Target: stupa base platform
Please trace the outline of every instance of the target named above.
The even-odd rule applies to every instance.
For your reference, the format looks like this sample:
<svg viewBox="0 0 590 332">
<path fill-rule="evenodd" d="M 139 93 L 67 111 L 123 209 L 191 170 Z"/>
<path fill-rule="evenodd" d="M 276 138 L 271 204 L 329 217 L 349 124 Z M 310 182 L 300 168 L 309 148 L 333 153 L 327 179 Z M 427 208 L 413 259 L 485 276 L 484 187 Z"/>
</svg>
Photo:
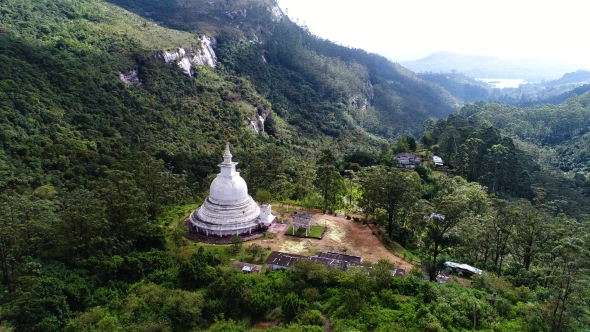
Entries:
<svg viewBox="0 0 590 332">
<path fill-rule="evenodd" d="M 185 236 L 190 239 L 199 242 L 210 244 L 230 244 L 231 236 L 225 236 L 221 237 L 217 236 L 208 236 L 204 234 L 200 233 L 192 232 L 188 232 Z M 257 231 L 250 234 L 240 235 L 244 242 L 249 241 L 263 237 L 265 232 L 263 231 Z"/>
<path fill-rule="evenodd" d="M 212 234 L 208 235 L 203 232 L 198 232 L 190 228 L 190 216 L 184 220 L 184 224 L 189 226 L 189 231 L 184 236 L 194 241 L 206 243 L 211 244 L 231 244 L 230 240 L 233 235 L 221 236 Z M 269 231 L 266 229 L 258 229 L 249 233 L 237 235 L 242 238 L 244 242 L 253 240 L 259 238 L 263 237 Z"/>
</svg>

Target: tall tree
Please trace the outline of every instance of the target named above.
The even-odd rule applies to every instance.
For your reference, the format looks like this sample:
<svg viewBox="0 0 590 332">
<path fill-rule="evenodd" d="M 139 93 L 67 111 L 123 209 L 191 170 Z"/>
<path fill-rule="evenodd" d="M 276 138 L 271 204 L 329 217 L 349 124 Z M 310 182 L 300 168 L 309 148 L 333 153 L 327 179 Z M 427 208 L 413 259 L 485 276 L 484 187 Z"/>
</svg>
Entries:
<svg viewBox="0 0 590 332">
<path fill-rule="evenodd" d="M 93 255 L 99 255 L 102 250 L 109 246 L 110 239 L 108 235 L 109 225 L 106 219 L 104 202 L 98 199 L 94 193 L 84 189 L 77 189 L 66 195 L 62 202 L 62 209 L 60 213 L 60 221 L 57 225 L 59 246 L 69 259 L 76 258 L 87 258 Z"/>
<path fill-rule="evenodd" d="M 520 199 L 514 205 L 515 212 L 517 215 L 516 222 L 514 226 L 514 231 L 511 240 L 511 253 L 514 259 L 527 270 L 529 270 L 533 262 L 542 251 L 545 246 L 546 241 L 550 235 L 548 226 L 545 217 L 541 211 L 542 205 L 533 206 L 528 200 Z"/>
<path fill-rule="evenodd" d="M 269 179 L 266 169 L 265 164 L 263 160 L 257 157 L 253 157 L 250 161 L 244 173 L 244 177 L 248 184 L 249 191 L 252 193 L 256 193 L 260 189 L 267 189 L 265 183 Z"/>
<path fill-rule="evenodd" d="M 362 184 L 363 197 L 362 204 L 367 207 L 384 209 L 387 213 L 387 233 L 391 239 L 393 232 L 394 222 L 399 215 L 404 209 L 409 210 L 419 198 L 421 180 L 417 173 L 412 171 L 408 172 L 395 168 L 390 168 L 381 166 L 375 168 L 367 177 Z"/>
<path fill-rule="evenodd" d="M 157 159 L 149 155 L 145 152 L 140 152 L 133 156 L 130 160 L 126 161 L 126 170 L 133 174 L 133 179 L 136 183 L 139 189 L 144 193 L 146 201 L 149 218 L 156 221 L 158 214 L 164 207 L 181 201 L 191 195 L 186 184 L 186 174 L 174 174 L 171 169 L 166 167 L 163 160 Z"/>
<path fill-rule="evenodd" d="M 480 151 L 481 147 L 484 143 L 481 139 L 477 138 L 468 138 L 465 142 L 459 149 L 458 158 L 458 167 L 462 175 L 469 181 L 476 181 L 478 172 L 478 165 L 481 164 L 480 155 Z"/>
<path fill-rule="evenodd" d="M 577 310 L 572 310 L 577 306 L 581 309 L 586 308 L 590 305 L 590 301 L 587 296 L 588 294 L 587 286 L 590 281 L 589 273 L 590 265 L 590 238 L 587 234 L 585 238 L 569 237 L 561 239 L 554 248 L 543 257 L 545 277 L 550 293 L 549 306 L 550 304 L 550 315 L 549 319 L 551 326 L 551 330 L 555 332 L 569 330 L 573 327 L 571 323 Z"/>
<path fill-rule="evenodd" d="M 519 221 L 520 215 L 513 204 L 504 200 L 498 199 L 492 199 L 491 201 L 494 208 L 492 215 L 486 228 L 490 236 L 493 263 L 496 269 L 496 273 L 500 276 L 502 269 L 503 261 L 509 250 L 509 242 L 512 235 L 513 237 L 513 230 L 515 226 Z"/>
<path fill-rule="evenodd" d="M 118 254 L 126 252 L 139 242 L 142 246 L 146 245 L 145 241 L 151 242 L 156 237 L 162 236 L 157 232 L 161 232 L 155 221 L 150 220 L 148 212 L 148 203 L 144 193 L 136 184 L 131 173 L 123 171 L 116 170 L 107 172 L 107 178 L 100 180 L 97 185 L 99 193 L 98 198 L 104 202 L 105 212 L 107 220 L 109 224 L 109 232 L 104 235 L 112 237 L 113 245 L 110 249 L 109 254 Z"/>
<path fill-rule="evenodd" d="M 318 161 L 318 167 L 316 171 L 316 176 L 314 184 L 319 191 L 322 197 L 322 209 L 325 213 L 329 209 L 338 205 L 341 204 L 341 197 L 344 193 L 344 183 L 342 177 L 335 166 L 335 158 L 330 150 L 324 150 Z"/>
<path fill-rule="evenodd" d="M 488 199 L 483 187 L 476 183 L 469 183 L 461 177 L 454 177 L 450 178 L 443 178 L 439 184 L 439 190 L 436 197 L 432 201 L 435 214 L 430 216 L 423 238 L 424 248 L 427 258 L 430 280 L 435 282 L 437 274 L 437 260 L 443 248 L 451 244 L 450 232 L 458 225 L 469 218 L 477 217 L 487 212 L 489 203 Z"/>
<path fill-rule="evenodd" d="M 52 230 L 56 220 L 55 205 L 52 201 L 42 199 L 29 195 L 11 192 L 0 196 L 0 266 L 3 277 L 2 281 L 8 288 L 9 292 L 14 292 L 16 288 L 16 281 L 21 273 L 22 266 L 26 261 L 37 257 L 42 253 L 44 248 L 51 246 L 53 241 Z"/>
</svg>

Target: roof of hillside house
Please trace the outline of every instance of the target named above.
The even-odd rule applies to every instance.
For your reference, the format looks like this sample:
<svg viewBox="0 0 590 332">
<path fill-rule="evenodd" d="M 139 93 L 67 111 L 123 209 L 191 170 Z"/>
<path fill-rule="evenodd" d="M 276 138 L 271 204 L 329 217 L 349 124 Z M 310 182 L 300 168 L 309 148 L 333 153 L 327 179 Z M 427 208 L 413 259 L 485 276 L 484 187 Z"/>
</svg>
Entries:
<svg viewBox="0 0 590 332">
<path fill-rule="evenodd" d="M 422 159 L 421 157 L 409 152 L 404 152 L 396 154 L 396 158 L 399 159 L 407 159 L 417 161 L 422 161 Z"/>
<path fill-rule="evenodd" d="M 286 267 L 290 267 L 296 260 L 301 258 L 305 258 L 305 256 L 287 253 L 281 252 L 273 251 L 265 261 L 265 264 L 269 264 L 281 266 Z"/>
<path fill-rule="evenodd" d="M 232 266 L 233 269 L 242 270 L 240 271 L 245 272 L 260 273 L 261 269 L 260 265 L 251 264 L 237 261 Z"/>
<path fill-rule="evenodd" d="M 445 216 L 441 214 L 435 213 L 431 213 L 430 218 L 437 218 L 443 220 L 445 219 Z"/>
<path fill-rule="evenodd" d="M 313 256 L 307 258 L 312 262 L 317 262 L 321 263 L 328 268 L 335 267 L 337 267 L 343 270 L 347 270 L 350 265 L 350 263 L 346 261 L 342 260 L 335 259 L 323 257 Z"/>
<path fill-rule="evenodd" d="M 329 268 L 333 267 L 337 267 L 345 271 L 351 265 L 362 264 L 363 258 L 359 256 L 349 255 L 331 252 L 320 252 L 313 256 L 305 256 L 281 252 L 273 251 L 267 259 L 266 258 L 265 264 L 270 264 L 285 267 L 290 267 L 297 259 L 306 259 L 312 262 L 318 262 Z"/>
<path fill-rule="evenodd" d="M 363 260 L 363 258 L 359 256 L 350 255 L 338 253 L 330 252 L 321 252 L 316 254 L 316 256 L 323 258 L 327 258 L 340 260 L 356 264 L 361 264 Z"/>
<path fill-rule="evenodd" d="M 445 264 L 447 267 L 464 270 L 468 271 L 475 274 L 481 274 L 484 272 L 480 269 L 478 269 L 469 265 L 465 264 L 458 263 L 447 261 L 449 262 L 445 262 Z"/>
</svg>

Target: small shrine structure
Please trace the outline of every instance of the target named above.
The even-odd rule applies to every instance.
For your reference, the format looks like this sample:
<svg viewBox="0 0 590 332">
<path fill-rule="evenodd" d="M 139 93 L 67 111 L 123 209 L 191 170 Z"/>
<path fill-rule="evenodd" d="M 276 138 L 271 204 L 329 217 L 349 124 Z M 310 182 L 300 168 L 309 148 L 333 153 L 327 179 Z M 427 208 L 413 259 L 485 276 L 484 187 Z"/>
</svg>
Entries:
<svg viewBox="0 0 590 332">
<path fill-rule="evenodd" d="M 314 218 L 312 214 L 307 213 L 303 212 L 298 212 L 293 215 L 292 229 L 293 231 L 292 235 L 294 235 L 297 230 L 303 227 L 306 231 L 306 235 L 304 236 L 308 236 L 311 229 L 315 224 Z"/>
</svg>

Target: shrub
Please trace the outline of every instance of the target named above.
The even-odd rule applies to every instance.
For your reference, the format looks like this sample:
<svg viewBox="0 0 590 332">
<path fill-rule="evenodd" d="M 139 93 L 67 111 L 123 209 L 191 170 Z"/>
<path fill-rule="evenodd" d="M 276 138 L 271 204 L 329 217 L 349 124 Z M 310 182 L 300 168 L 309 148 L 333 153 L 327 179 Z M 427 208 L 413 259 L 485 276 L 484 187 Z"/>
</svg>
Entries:
<svg viewBox="0 0 590 332">
<path fill-rule="evenodd" d="M 234 254 L 236 254 L 240 252 L 242 248 L 243 240 L 240 236 L 234 235 L 230 237 L 231 248 L 231 252 Z"/>
<path fill-rule="evenodd" d="M 281 309 L 284 316 L 289 321 L 295 317 L 299 312 L 307 306 L 307 303 L 303 300 L 299 298 L 297 294 L 292 292 L 283 298 L 281 305 Z"/>
<path fill-rule="evenodd" d="M 312 303 L 320 299 L 321 295 L 319 291 L 315 288 L 311 287 L 303 290 L 302 295 L 305 300 L 310 303 Z"/>
<path fill-rule="evenodd" d="M 303 312 L 303 313 L 299 315 L 299 321 L 300 321 L 302 325 L 309 325 L 322 326 L 324 323 L 324 318 L 320 311 L 316 310 L 308 310 Z"/>
</svg>

